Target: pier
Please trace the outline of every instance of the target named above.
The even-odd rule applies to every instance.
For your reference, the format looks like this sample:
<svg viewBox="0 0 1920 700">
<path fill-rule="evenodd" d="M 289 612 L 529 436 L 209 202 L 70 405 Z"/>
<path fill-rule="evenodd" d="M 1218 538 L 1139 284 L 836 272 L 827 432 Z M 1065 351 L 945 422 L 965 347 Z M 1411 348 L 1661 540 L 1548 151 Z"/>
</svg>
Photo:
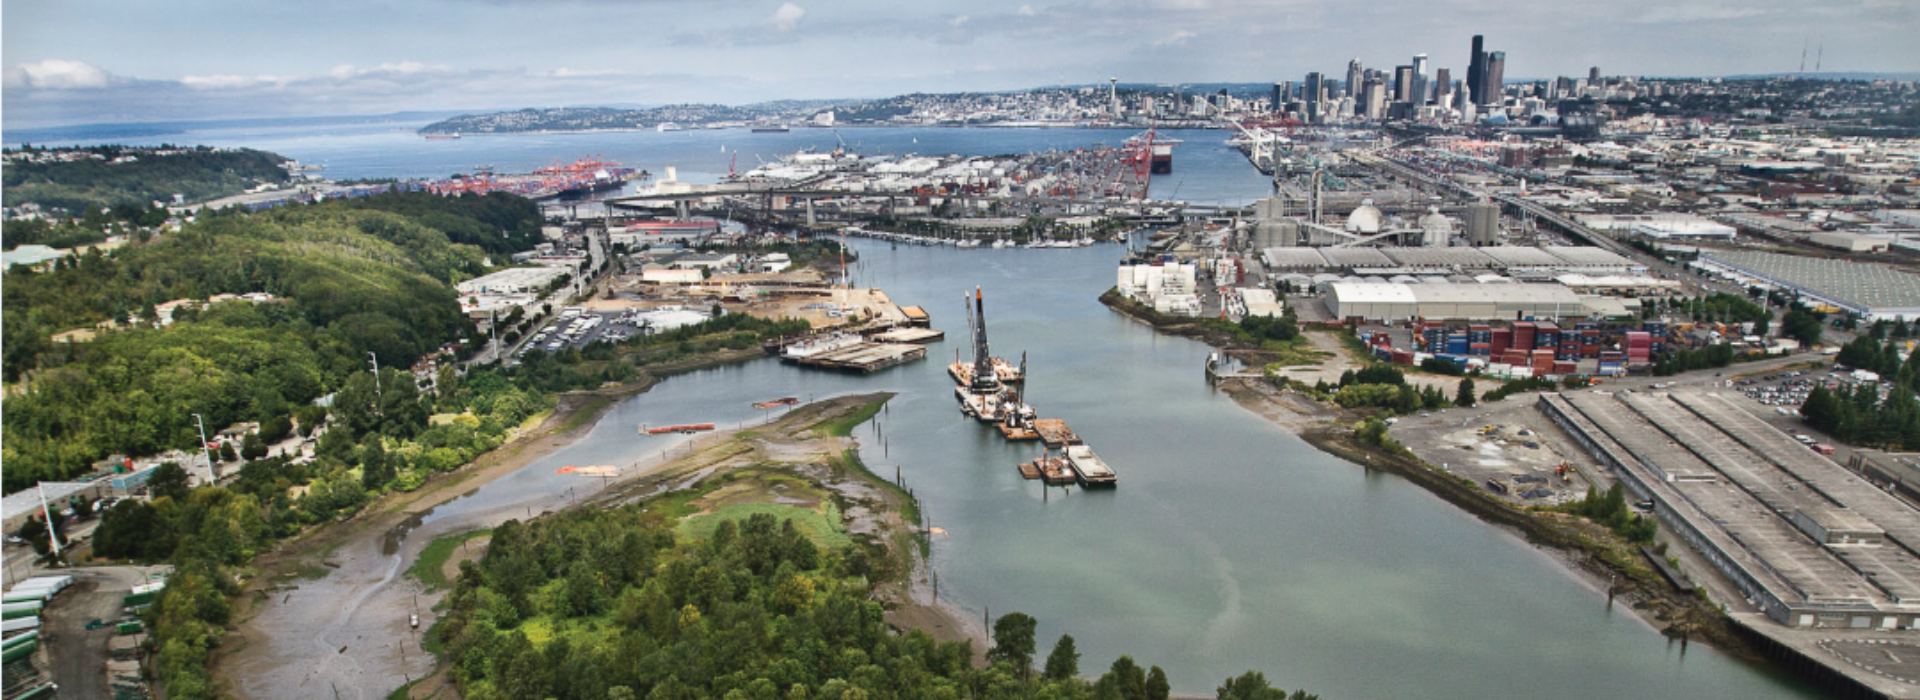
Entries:
<svg viewBox="0 0 1920 700">
<path fill-rule="evenodd" d="M 782 356 L 787 359 L 801 365 L 866 373 L 877 371 L 924 358 L 928 352 L 924 346 L 863 341 L 800 356 Z"/>
<path fill-rule="evenodd" d="M 1038 434 L 1040 440 L 1049 448 L 1057 448 L 1082 444 L 1082 440 L 1066 423 L 1063 419 L 1051 418 L 1034 420 L 1033 428 Z"/>
</svg>

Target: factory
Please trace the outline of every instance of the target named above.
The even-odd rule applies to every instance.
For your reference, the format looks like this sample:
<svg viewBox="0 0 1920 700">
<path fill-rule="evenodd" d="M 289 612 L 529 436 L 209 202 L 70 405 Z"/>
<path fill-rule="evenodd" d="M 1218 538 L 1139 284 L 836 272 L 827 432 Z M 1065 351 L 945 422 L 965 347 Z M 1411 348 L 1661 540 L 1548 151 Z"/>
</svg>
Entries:
<svg viewBox="0 0 1920 700">
<path fill-rule="evenodd" d="M 1915 628 L 1920 598 L 1920 522 L 1906 503 L 1755 417 L 1724 395 L 1708 392 L 1637 393 L 1583 392 L 1542 395 L 1538 407 L 1598 461 L 1618 475 L 1632 497 L 1648 503 L 1657 516 L 1734 584 L 1751 604 L 1776 622 L 1789 627 L 1871 630 L 1909 630 Z"/>
<path fill-rule="evenodd" d="M 1485 272 L 1535 273 L 1545 277 L 1557 273 L 1609 274 L 1646 271 L 1645 265 L 1602 248 L 1579 246 L 1403 247 L 1303 247 L 1281 246 L 1262 250 L 1262 259 L 1268 269 L 1278 273 L 1294 271 L 1307 272 L 1347 271 L 1362 275 L 1442 275 Z"/>
<path fill-rule="evenodd" d="M 1743 285 L 1756 285 L 1784 290 L 1808 300 L 1833 306 L 1868 320 L 1920 319 L 1920 277 L 1875 264 L 1748 251 L 1703 250 L 1694 265 L 1709 273 L 1721 275 Z"/>
<path fill-rule="evenodd" d="M 1119 265 L 1116 288 L 1123 297 L 1150 305 L 1158 312 L 1172 315 L 1193 316 L 1199 315 L 1201 308 L 1196 279 L 1197 267 L 1194 263 L 1181 263 L 1170 260 L 1151 261 L 1133 260 Z"/>
</svg>

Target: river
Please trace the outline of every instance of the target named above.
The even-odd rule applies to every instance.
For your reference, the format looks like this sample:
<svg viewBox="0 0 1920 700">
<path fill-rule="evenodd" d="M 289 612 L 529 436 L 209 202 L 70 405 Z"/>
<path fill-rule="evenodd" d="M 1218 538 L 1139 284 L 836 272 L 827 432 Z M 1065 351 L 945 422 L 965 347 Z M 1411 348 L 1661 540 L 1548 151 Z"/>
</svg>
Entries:
<svg viewBox="0 0 1920 700">
<path fill-rule="evenodd" d="M 473 524 L 474 514 L 551 508 L 593 482 L 553 473 L 562 464 L 625 464 L 676 445 L 677 438 L 638 438 L 637 423 L 738 422 L 760 418 L 750 401 L 885 390 L 900 393 L 873 428 L 862 426 L 863 456 L 878 474 L 900 470 L 944 535 L 932 543 L 942 598 L 971 614 L 1023 611 L 1038 618 L 1041 655 L 1063 631 L 1076 637 L 1084 673 L 1098 674 L 1120 653 L 1166 669 L 1177 692 L 1208 695 L 1226 677 L 1257 668 L 1278 684 L 1344 700 L 1375 698 L 1561 697 L 1805 698 L 1819 694 L 1777 672 L 1696 644 L 1684 652 L 1554 558 L 1506 531 L 1491 527 L 1397 477 L 1372 473 L 1324 454 L 1209 388 L 1202 379 L 1205 345 L 1159 335 L 1104 308 L 1095 298 L 1112 284 L 1120 248 L 961 250 L 855 241 L 862 255 L 855 283 L 883 288 L 899 303 L 924 305 L 949 339 L 932 347 L 928 360 L 863 377 L 808 371 L 765 360 L 677 376 L 617 406 L 582 440 L 434 511 L 416 534 L 424 537 Z M 340 133 L 247 128 L 152 139 L 256 147 L 327 166 L 330 177 L 426 177 L 488 164 L 510 171 L 595 153 L 655 171 L 677 164 L 685 180 L 709 180 L 725 172 L 731 149 L 764 156 L 837 142 L 829 130 L 754 135 L 739 131 L 647 132 L 483 137 L 427 142 L 410 133 L 416 125 L 341 127 Z M 1121 485 L 1113 492 L 1044 491 L 1013 468 L 1038 448 L 1012 445 L 957 411 L 943 366 L 967 337 L 959 297 L 978 285 L 984 290 L 993 348 L 1011 360 L 1026 352 L 1032 371 L 1029 397 L 1045 416 L 1064 418 L 1118 471 Z M 996 153 L 1118 142 L 1128 132 L 1080 130 L 842 129 L 840 135 L 867 152 Z M 1155 178 L 1155 195 L 1199 202 L 1246 202 L 1265 192 L 1261 178 L 1213 132 L 1188 132 L 1171 176 Z"/>
</svg>

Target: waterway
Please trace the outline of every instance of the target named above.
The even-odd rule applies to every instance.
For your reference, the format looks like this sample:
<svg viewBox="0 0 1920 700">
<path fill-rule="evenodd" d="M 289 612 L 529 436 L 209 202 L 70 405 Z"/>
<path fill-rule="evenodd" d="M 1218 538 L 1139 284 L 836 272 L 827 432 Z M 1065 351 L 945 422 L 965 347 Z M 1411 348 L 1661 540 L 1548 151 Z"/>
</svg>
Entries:
<svg viewBox="0 0 1920 700">
<path fill-rule="evenodd" d="M 1257 668 L 1285 687 L 1306 687 L 1329 698 L 1512 697 L 1614 698 L 1622 691 L 1687 698 L 1786 698 L 1818 695 L 1774 672 L 1696 645 L 1684 652 L 1551 556 L 1403 481 L 1332 458 L 1206 387 L 1201 375 L 1206 346 L 1159 335 L 1098 305 L 1121 249 L 1111 244 L 1072 250 L 956 250 L 859 242 L 861 283 L 883 287 L 899 302 L 925 304 L 949 339 L 932 347 L 929 360 L 864 377 L 809 371 L 765 360 L 676 377 L 618 406 L 580 443 L 435 511 L 428 523 L 521 502 L 536 513 L 581 479 L 553 474 L 558 465 L 632 461 L 677 444 L 636 437 L 638 423 L 751 422 L 764 415 L 748 403 L 789 395 L 812 398 L 859 391 L 900 392 L 876 424 L 858 429 L 865 460 L 880 474 L 900 470 L 943 535 L 932 544 L 942 598 L 973 615 L 1022 611 L 1038 618 L 1043 653 L 1061 632 L 1075 635 L 1085 671 L 1097 672 L 1122 653 L 1166 669 L 1178 691 L 1204 694 L 1227 676 Z M 1113 492 L 1049 491 L 1021 479 L 1012 465 L 1036 452 L 959 415 L 943 366 L 966 339 L 960 296 L 978 284 L 984 291 L 993 347 L 1010 359 L 1026 352 L 1032 372 L 1030 397 L 1046 416 L 1064 417 L 1121 475 Z"/>
<path fill-rule="evenodd" d="M 1062 632 L 1076 637 L 1084 673 L 1097 674 L 1121 653 L 1166 669 L 1177 692 L 1207 695 L 1227 676 L 1256 668 L 1285 688 L 1305 688 L 1329 698 L 1614 697 L 1808 698 L 1819 694 L 1773 671 L 1696 644 L 1684 652 L 1551 556 L 1403 481 L 1332 458 L 1208 388 L 1202 378 L 1203 344 L 1160 336 L 1103 308 L 1094 298 L 1112 285 L 1118 246 L 1038 250 L 922 248 L 855 240 L 862 255 L 855 283 L 883 287 L 898 302 L 925 305 L 949 339 L 932 347 L 929 360 L 862 377 L 803 370 L 770 359 L 677 376 L 617 406 L 582 440 L 435 510 L 415 533 L 423 538 L 471 524 L 477 513 L 555 508 L 595 482 L 553 472 L 567 464 L 625 464 L 682 444 L 680 437 L 638 437 L 638 423 L 749 422 L 764 416 L 751 401 L 885 390 L 900 394 L 872 426 L 860 428 L 864 459 L 883 475 L 898 467 L 943 535 L 931 547 L 942 598 L 973 615 L 1022 611 L 1038 618 L 1042 655 Z M 421 140 L 408 129 L 364 126 L 326 134 L 253 129 L 168 136 L 165 141 L 260 147 L 328 167 L 329 177 L 433 177 L 484 163 L 509 171 L 594 153 L 649 169 L 678 164 L 685 180 L 726 172 L 718 144 L 765 155 L 836 143 L 832 133 L 648 132 Z M 1044 491 L 1013 468 L 1038 448 L 1012 445 L 957 411 L 943 366 L 967 337 L 959 298 L 977 284 L 984 290 L 994 349 L 1012 359 L 1026 352 L 1032 372 L 1029 396 L 1045 416 L 1065 418 L 1119 473 L 1114 492 Z M 848 129 L 841 135 L 867 151 L 989 154 L 1117 141 L 1127 133 L 1071 130 Z M 1155 195 L 1197 201 L 1245 202 L 1261 195 L 1265 184 L 1214 131 L 1186 135 L 1173 176 L 1155 179 Z"/>
</svg>

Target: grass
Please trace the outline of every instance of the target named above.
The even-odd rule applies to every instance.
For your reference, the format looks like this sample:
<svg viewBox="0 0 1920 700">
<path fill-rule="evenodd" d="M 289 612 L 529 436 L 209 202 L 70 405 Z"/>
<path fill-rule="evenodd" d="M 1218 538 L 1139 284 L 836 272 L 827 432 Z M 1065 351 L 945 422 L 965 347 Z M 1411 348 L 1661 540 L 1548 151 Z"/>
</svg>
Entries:
<svg viewBox="0 0 1920 700">
<path fill-rule="evenodd" d="M 715 512 L 684 519 L 677 528 L 679 534 L 685 538 L 703 540 L 709 539 L 722 520 L 743 521 L 755 514 L 768 514 L 782 520 L 790 520 L 817 545 L 829 549 L 838 549 L 851 545 L 852 541 L 844 529 L 838 509 L 829 501 L 823 501 L 819 510 L 786 504 L 757 502 L 728 505 Z"/>
<path fill-rule="evenodd" d="M 427 545 L 411 567 L 407 570 L 406 575 L 426 585 L 429 591 L 443 590 L 452 586 L 444 574 L 444 565 L 458 548 L 471 539 L 490 534 L 490 528 L 446 535 L 437 538 Z"/>
<path fill-rule="evenodd" d="M 1314 349 L 1310 340 L 1304 337 L 1297 337 L 1290 341 L 1264 341 L 1261 349 L 1276 353 L 1275 358 L 1268 365 L 1278 365 L 1284 367 L 1307 366 L 1318 366 L 1334 354 Z"/>
<path fill-rule="evenodd" d="M 837 419 L 822 422 L 816 426 L 816 430 L 828 435 L 843 437 L 849 436 L 854 428 L 863 423 L 879 412 L 886 399 L 881 399 L 868 404 L 848 414 Z"/>
</svg>

